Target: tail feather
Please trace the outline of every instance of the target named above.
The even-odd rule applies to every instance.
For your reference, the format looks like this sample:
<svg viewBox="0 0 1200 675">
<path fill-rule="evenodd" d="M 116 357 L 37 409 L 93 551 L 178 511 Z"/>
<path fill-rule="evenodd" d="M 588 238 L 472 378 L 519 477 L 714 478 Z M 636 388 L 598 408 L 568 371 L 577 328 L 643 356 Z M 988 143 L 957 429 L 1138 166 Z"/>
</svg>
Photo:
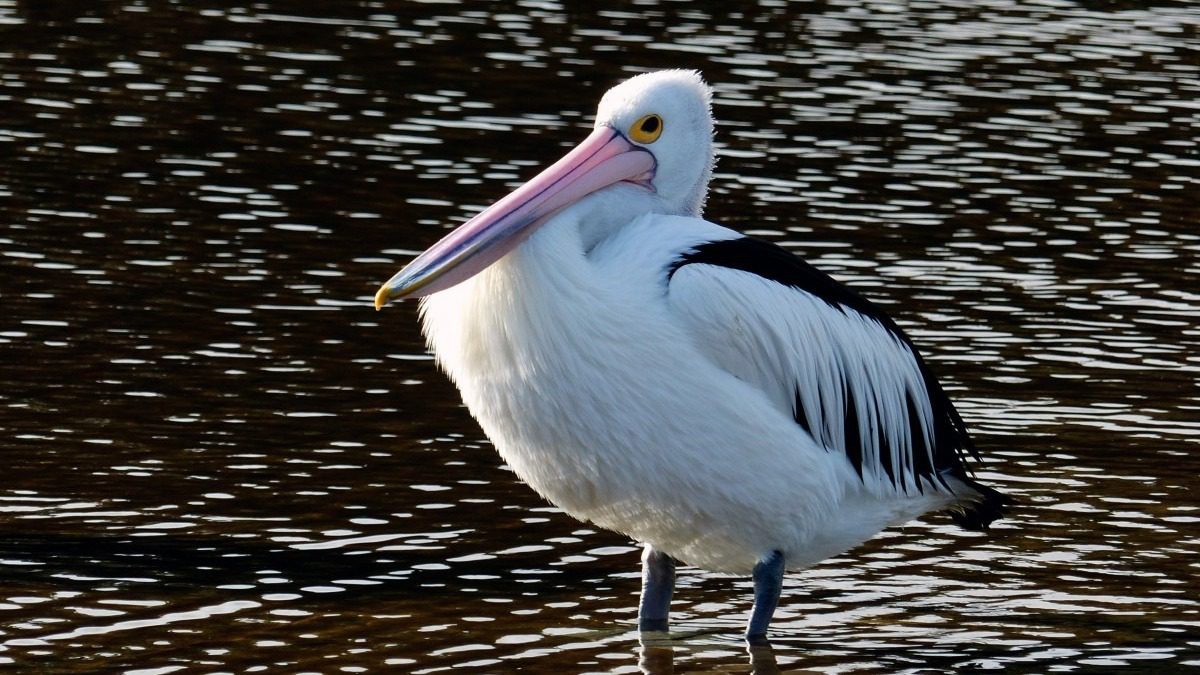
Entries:
<svg viewBox="0 0 1200 675">
<path fill-rule="evenodd" d="M 967 530 L 984 531 L 995 520 L 1004 515 L 1008 507 L 1014 503 L 1014 498 L 966 477 L 958 477 L 971 494 L 951 508 L 950 514 L 955 523 Z"/>
</svg>

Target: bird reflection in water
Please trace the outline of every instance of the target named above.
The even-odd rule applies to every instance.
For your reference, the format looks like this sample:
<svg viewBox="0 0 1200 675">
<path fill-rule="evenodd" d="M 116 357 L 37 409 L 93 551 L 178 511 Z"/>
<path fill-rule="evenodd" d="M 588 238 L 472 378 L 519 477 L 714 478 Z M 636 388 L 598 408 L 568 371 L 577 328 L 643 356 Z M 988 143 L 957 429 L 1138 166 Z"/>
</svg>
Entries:
<svg viewBox="0 0 1200 675">
<path fill-rule="evenodd" d="M 639 645 L 639 668 L 644 675 L 674 675 L 675 671 L 674 663 L 675 649 L 670 639 L 655 640 L 643 637 Z M 746 645 L 751 675 L 776 675 L 780 673 L 772 647 L 766 643 Z"/>
</svg>

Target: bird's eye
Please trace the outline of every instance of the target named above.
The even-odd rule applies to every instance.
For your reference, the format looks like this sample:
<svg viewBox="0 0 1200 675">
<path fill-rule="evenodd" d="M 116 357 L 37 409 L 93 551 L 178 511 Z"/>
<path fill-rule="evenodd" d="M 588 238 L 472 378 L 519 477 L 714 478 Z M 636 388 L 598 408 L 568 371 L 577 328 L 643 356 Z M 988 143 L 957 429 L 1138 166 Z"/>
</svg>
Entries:
<svg viewBox="0 0 1200 675">
<path fill-rule="evenodd" d="M 629 131 L 629 136 L 633 141 L 644 144 L 654 143 L 660 136 L 663 129 L 663 122 L 661 117 L 656 114 L 650 114 L 642 117 L 633 124 Z"/>
</svg>

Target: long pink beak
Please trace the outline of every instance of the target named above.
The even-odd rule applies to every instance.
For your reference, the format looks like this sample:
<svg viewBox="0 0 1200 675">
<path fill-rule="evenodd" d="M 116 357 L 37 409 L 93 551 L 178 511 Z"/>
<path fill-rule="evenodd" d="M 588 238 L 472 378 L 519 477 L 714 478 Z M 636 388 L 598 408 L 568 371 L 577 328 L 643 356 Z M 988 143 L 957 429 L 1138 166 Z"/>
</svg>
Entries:
<svg viewBox="0 0 1200 675">
<path fill-rule="evenodd" d="M 602 188 L 623 181 L 630 181 L 649 186 L 656 164 L 652 154 L 628 140 L 612 127 L 602 126 L 596 128 L 586 139 L 561 159 L 528 182 L 456 229 L 414 259 L 380 288 L 375 297 L 375 308 L 380 309 L 391 299 L 422 297 L 453 286 L 479 273 L 514 248 L 557 211 Z"/>
</svg>

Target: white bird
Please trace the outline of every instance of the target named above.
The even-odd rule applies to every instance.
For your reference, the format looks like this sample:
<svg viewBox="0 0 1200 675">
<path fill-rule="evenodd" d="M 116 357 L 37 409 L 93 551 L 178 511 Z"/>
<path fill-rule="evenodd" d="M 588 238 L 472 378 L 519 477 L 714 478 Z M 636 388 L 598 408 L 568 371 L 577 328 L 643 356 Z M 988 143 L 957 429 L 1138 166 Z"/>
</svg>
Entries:
<svg viewBox="0 0 1200 675">
<path fill-rule="evenodd" d="M 575 518 L 626 534 L 644 545 L 639 627 L 644 631 L 666 630 L 677 561 L 718 572 L 754 575 L 755 599 L 745 637 L 764 642 L 786 569 L 802 568 L 856 546 L 883 529 L 934 510 L 949 509 L 963 527 L 984 529 L 1010 499 L 968 477 L 964 457 L 975 452 L 962 420 L 902 329 L 870 302 L 776 245 L 745 236 L 700 218 L 713 166 L 711 92 L 697 72 L 672 70 L 634 76 L 604 94 L 591 135 L 562 159 L 422 253 L 378 290 L 376 308 L 395 298 L 420 297 L 424 332 L 438 362 L 458 387 L 466 405 L 509 466 L 537 492 Z"/>
</svg>

